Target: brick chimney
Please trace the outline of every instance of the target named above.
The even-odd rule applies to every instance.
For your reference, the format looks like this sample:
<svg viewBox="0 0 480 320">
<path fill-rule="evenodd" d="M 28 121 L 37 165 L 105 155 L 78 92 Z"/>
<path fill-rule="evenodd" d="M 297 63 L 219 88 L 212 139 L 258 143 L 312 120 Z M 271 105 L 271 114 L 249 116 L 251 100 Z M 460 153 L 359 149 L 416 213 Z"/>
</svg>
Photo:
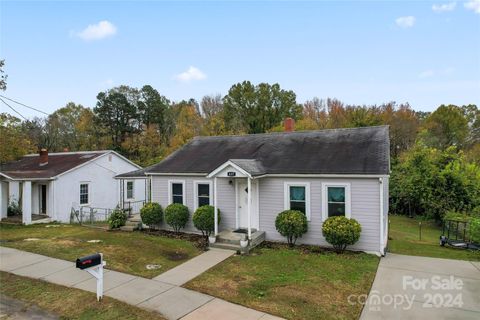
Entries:
<svg viewBox="0 0 480 320">
<path fill-rule="evenodd" d="M 48 164 L 48 150 L 44 148 L 42 148 L 39 153 L 39 162 L 40 166 L 42 166 Z"/>
<path fill-rule="evenodd" d="M 284 131 L 287 132 L 291 132 L 295 131 L 295 120 L 289 117 L 284 120 Z"/>
</svg>

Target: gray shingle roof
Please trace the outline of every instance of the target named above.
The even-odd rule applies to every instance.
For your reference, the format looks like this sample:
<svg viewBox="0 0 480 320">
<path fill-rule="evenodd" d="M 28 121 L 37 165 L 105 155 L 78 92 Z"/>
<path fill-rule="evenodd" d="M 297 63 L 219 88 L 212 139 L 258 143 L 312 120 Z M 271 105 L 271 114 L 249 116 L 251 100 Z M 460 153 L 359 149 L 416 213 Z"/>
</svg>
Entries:
<svg viewBox="0 0 480 320">
<path fill-rule="evenodd" d="M 145 173 L 195 173 L 208 174 L 230 159 L 253 175 L 272 174 L 389 174 L 390 167 L 388 126 L 370 127 L 277 133 L 230 136 L 197 137 L 159 163 L 146 169 Z"/>
</svg>

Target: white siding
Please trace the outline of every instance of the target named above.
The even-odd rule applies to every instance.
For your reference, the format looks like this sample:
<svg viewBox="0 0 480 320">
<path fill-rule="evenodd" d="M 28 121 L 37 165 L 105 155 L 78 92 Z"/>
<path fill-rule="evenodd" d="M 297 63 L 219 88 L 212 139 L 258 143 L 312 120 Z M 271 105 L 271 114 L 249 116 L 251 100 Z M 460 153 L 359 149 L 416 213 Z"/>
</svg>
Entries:
<svg viewBox="0 0 480 320">
<path fill-rule="evenodd" d="M 70 218 L 70 214 L 72 206 L 79 207 L 79 195 L 80 183 L 85 182 L 89 184 L 89 206 L 93 207 L 113 209 L 119 204 L 119 181 L 114 178 L 118 174 L 129 172 L 138 169 L 137 167 L 114 154 L 110 154 L 113 156 L 106 155 L 63 175 L 54 181 L 53 189 L 54 193 L 53 199 L 55 203 L 55 210 L 53 218 L 58 221 L 69 222 Z M 139 197 L 144 197 L 144 187 L 138 186 Z M 144 180 L 137 180 L 136 183 L 141 184 L 145 184 Z"/>
<path fill-rule="evenodd" d="M 185 188 L 184 193 L 185 201 L 190 213 L 190 219 L 185 228 L 184 231 L 191 232 L 199 232 L 193 225 L 191 218 L 194 212 L 194 181 L 212 181 L 212 189 L 210 192 L 212 198 L 211 202 L 213 205 L 213 179 L 206 179 L 205 177 L 191 176 L 152 176 L 152 202 L 157 202 L 164 208 L 169 205 L 168 192 L 168 181 L 171 180 L 185 181 Z M 217 193 L 218 200 L 217 204 L 221 214 L 221 221 L 219 230 L 235 228 L 235 186 L 228 183 L 229 179 L 217 178 Z M 168 225 L 164 223 L 161 227 L 166 229 L 170 229 Z"/>
<path fill-rule="evenodd" d="M 379 252 L 380 228 L 380 191 L 378 179 L 330 179 L 311 178 L 307 179 L 291 178 L 265 178 L 260 180 L 260 230 L 265 231 L 267 240 L 280 241 L 285 241 L 285 238 L 278 233 L 275 228 L 275 217 L 283 210 L 284 198 L 284 182 L 292 181 L 293 182 L 310 182 L 311 198 L 311 219 L 308 224 L 309 231 L 301 238 L 296 241 L 300 243 L 318 245 L 328 245 L 322 235 L 322 207 L 321 186 L 322 182 L 329 182 L 333 181 L 351 183 L 351 196 L 352 218 L 356 219 L 362 226 L 362 231 L 360 240 L 350 249 Z"/>
</svg>

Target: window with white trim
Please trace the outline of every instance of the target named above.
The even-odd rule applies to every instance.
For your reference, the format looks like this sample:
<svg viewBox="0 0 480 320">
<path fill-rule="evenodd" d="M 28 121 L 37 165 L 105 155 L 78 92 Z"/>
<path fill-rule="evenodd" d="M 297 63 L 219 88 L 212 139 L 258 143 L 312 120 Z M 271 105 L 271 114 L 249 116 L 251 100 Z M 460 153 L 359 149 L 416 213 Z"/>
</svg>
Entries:
<svg viewBox="0 0 480 320">
<path fill-rule="evenodd" d="M 210 205 L 210 184 L 208 183 L 198 183 L 197 185 L 196 183 L 197 193 L 197 208 L 206 205 Z"/>
<path fill-rule="evenodd" d="M 133 199 L 134 197 L 134 181 L 127 181 L 126 188 L 127 195 L 127 199 Z"/>
<path fill-rule="evenodd" d="M 310 183 L 295 183 L 285 182 L 284 191 L 285 191 L 284 208 L 286 210 L 297 210 L 303 212 L 306 216 L 308 221 L 310 218 Z"/>
<path fill-rule="evenodd" d="M 184 204 L 184 184 L 182 183 L 172 182 L 171 185 L 171 203 L 175 203 Z"/>
<path fill-rule="evenodd" d="M 89 203 L 89 184 L 87 183 L 83 183 L 81 184 L 80 185 L 80 205 L 84 205 Z"/>
<path fill-rule="evenodd" d="M 323 208 L 322 212 L 323 220 L 325 220 L 330 217 L 337 216 L 344 216 L 350 219 L 351 215 L 350 186 L 350 183 L 333 183 L 322 183 L 322 196 Z"/>
</svg>

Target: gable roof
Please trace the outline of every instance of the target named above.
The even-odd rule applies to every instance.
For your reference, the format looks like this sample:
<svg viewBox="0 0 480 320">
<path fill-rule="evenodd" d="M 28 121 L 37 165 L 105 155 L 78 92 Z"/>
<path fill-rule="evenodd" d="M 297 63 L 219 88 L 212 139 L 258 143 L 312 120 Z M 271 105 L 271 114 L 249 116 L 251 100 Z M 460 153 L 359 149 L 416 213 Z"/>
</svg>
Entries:
<svg viewBox="0 0 480 320">
<path fill-rule="evenodd" d="M 388 126 L 370 127 L 309 131 L 228 136 L 196 137 L 188 143 L 159 163 L 146 169 L 144 174 L 208 174 L 229 160 L 254 176 L 270 174 L 389 174 L 390 168 L 390 151 Z"/>
<path fill-rule="evenodd" d="M 2 175 L 12 179 L 49 179 L 66 172 L 72 169 L 108 153 L 114 152 L 109 150 L 105 150 L 103 151 L 69 152 L 51 153 L 48 154 L 48 163 L 44 165 L 39 165 L 39 155 L 37 154 L 26 155 L 19 160 L 7 163 L 0 166 L 0 175 Z"/>
</svg>

